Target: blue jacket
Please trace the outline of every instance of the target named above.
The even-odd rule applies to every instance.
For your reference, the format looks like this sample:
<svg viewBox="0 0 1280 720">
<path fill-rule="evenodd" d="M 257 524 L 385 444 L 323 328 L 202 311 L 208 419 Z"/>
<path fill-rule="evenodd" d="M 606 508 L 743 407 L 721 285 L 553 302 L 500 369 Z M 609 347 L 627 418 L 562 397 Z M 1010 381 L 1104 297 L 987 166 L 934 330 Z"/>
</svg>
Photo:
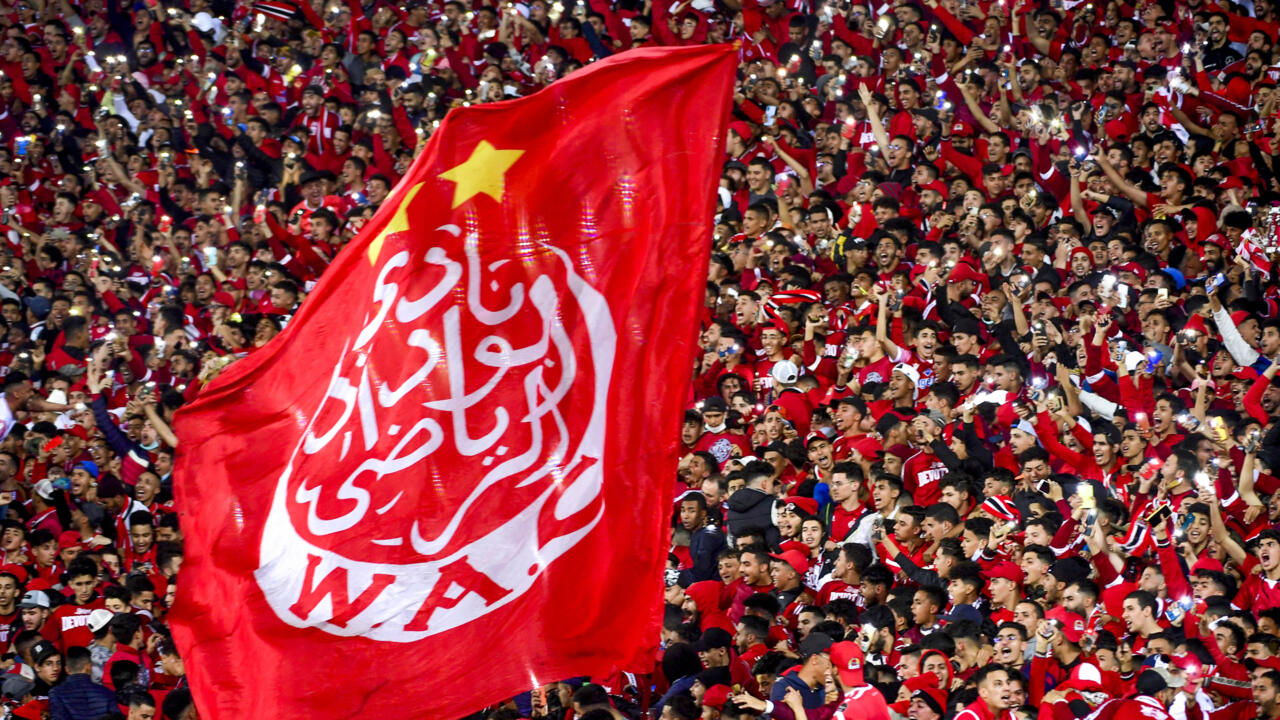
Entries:
<svg viewBox="0 0 1280 720">
<path fill-rule="evenodd" d="M 49 693 L 50 709 L 51 720 L 96 720 L 106 714 L 118 711 L 114 692 L 104 686 L 94 683 L 89 674 L 74 674 L 68 676 L 62 683 L 52 688 Z"/>
</svg>

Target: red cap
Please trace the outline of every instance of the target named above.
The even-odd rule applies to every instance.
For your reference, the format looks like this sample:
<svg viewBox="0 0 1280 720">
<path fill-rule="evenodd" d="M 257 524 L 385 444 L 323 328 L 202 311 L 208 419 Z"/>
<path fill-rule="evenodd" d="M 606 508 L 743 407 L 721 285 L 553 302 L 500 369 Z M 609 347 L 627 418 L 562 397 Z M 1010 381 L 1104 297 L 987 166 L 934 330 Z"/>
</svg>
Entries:
<svg viewBox="0 0 1280 720">
<path fill-rule="evenodd" d="M 1239 189 L 1244 187 L 1243 182 L 1237 175 L 1230 175 L 1218 185 L 1221 190 Z"/>
<path fill-rule="evenodd" d="M 1067 640 L 1074 643 L 1079 643 L 1084 634 L 1085 626 L 1084 618 L 1077 613 L 1071 612 L 1057 605 L 1045 614 L 1046 619 L 1056 622 Z"/>
<path fill-rule="evenodd" d="M 856 642 L 848 641 L 843 641 L 832 644 L 829 653 L 832 663 L 837 671 L 842 684 L 848 687 L 857 687 L 865 684 L 863 671 L 864 655 L 861 649 Z"/>
<path fill-rule="evenodd" d="M 717 710 L 722 710 L 724 705 L 728 701 L 731 690 L 727 685 L 717 684 L 707 688 L 703 696 L 702 703 L 703 707 L 711 707 Z"/>
<path fill-rule="evenodd" d="M 1213 244 L 1218 246 L 1224 250 L 1230 250 L 1231 248 L 1229 241 L 1226 237 L 1219 233 L 1213 233 L 1204 239 L 1204 244 Z"/>
<path fill-rule="evenodd" d="M 234 289 L 242 291 L 247 291 L 247 282 L 245 278 L 241 277 L 231 277 L 224 281 L 224 284 L 229 285 Z"/>
<path fill-rule="evenodd" d="M 946 184 L 939 180 L 936 180 L 920 186 L 921 191 L 931 190 L 941 195 L 944 200 L 948 199 L 949 195 L 949 192 Z"/>
<path fill-rule="evenodd" d="M 744 142 L 748 142 L 754 134 L 749 124 L 743 121 L 736 121 L 730 123 L 728 127 L 729 130 L 737 134 Z"/>
<path fill-rule="evenodd" d="M 1230 316 L 1233 323 L 1238 327 L 1250 318 L 1251 314 L 1246 311 L 1241 310 L 1230 313 Z"/>
<path fill-rule="evenodd" d="M 1193 574 L 1198 571 L 1203 570 L 1221 573 L 1225 570 L 1220 560 L 1207 556 L 1205 556 L 1198 559 L 1189 572 Z"/>
<path fill-rule="evenodd" d="M 59 550 L 80 546 L 82 541 L 80 533 L 74 530 L 66 530 L 58 536 Z"/>
<path fill-rule="evenodd" d="M 229 292 L 221 291 L 214 294 L 210 302 L 211 305 L 220 305 L 229 308 L 233 308 L 237 305 L 234 298 Z"/>
<path fill-rule="evenodd" d="M 1182 654 L 1180 655 L 1172 655 L 1170 664 L 1183 670 L 1188 679 L 1197 679 L 1203 676 L 1203 667 L 1197 658 L 1189 655 Z"/>
<path fill-rule="evenodd" d="M 1189 331 L 1202 334 L 1207 334 L 1207 329 L 1203 317 L 1197 314 L 1192 314 L 1181 330 L 1185 331 Z"/>
<path fill-rule="evenodd" d="M 790 336 L 790 330 L 786 323 L 780 320 L 775 319 L 761 325 L 761 332 L 768 330 L 775 330 L 781 333 L 785 338 Z"/>
<path fill-rule="evenodd" d="M 1073 690 L 1084 692 L 1096 692 L 1102 690 L 1102 677 L 1100 669 L 1095 665 L 1088 663 L 1081 663 L 1072 669 L 1068 679 L 1058 685 L 1056 689 Z"/>
<path fill-rule="evenodd" d="M 1002 578 L 1013 582 L 1020 585 L 1025 581 L 1025 575 L 1020 566 L 1015 563 L 1008 561 L 995 562 L 986 573 L 988 579 Z"/>
<path fill-rule="evenodd" d="M 973 137 L 975 133 L 973 126 L 966 122 L 957 119 L 951 126 L 951 135 L 961 137 Z"/>
<path fill-rule="evenodd" d="M 887 448 L 886 453 L 889 455 L 895 456 L 904 461 L 916 453 L 911 447 L 905 444 L 898 444 Z"/>
<path fill-rule="evenodd" d="M 816 516 L 818 511 L 818 502 L 813 498 L 798 496 L 785 497 L 784 503 L 787 509 L 797 514 L 802 514 L 810 516 Z"/>
<path fill-rule="evenodd" d="M 779 551 L 784 553 L 790 551 L 798 552 L 807 558 L 811 549 L 803 542 L 799 540 L 790 540 L 780 543 L 779 547 Z"/>
<path fill-rule="evenodd" d="M 989 278 L 983 273 L 975 269 L 967 263 L 958 263 L 948 274 L 948 282 L 958 282 L 970 280 L 981 286 L 985 287 L 989 282 Z"/>
<path fill-rule="evenodd" d="M 802 576 L 808 571 L 808 558 L 802 553 L 795 550 L 788 550 L 778 554 L 770 554 L 771 558 L 782 561 L 791 567 L 798 574 Z"/>
<path fill-rule="evenodd" d="M 1242 367 L 1233 372 L 1231 377 L 1240 380 L 1252 382 L 1259 379 L 1259 374 L 1253 368 L 1247 367 Z"/>
<path fill-rule="evenodd" d="M 1079 246 L 1072 249 L 1069 254 L 1069 261 L 1073 261 L 1076 255 L 1084 255 L 1088 260 L 1091 267 L 1092 267 L 1094 263 L 1092 254 L 1086 247 Z"/>
<path fill-rule="evenodd" d="M 1145 283 L 1147 276 L 1147 272 L 1145 268 L 1134 262 L 1130 262 L 1119 265 L 1116 269 L 1117 272 L 1128 272 L 1132 273 L 1138 277 L 1140 282 Z"/>
</svg>

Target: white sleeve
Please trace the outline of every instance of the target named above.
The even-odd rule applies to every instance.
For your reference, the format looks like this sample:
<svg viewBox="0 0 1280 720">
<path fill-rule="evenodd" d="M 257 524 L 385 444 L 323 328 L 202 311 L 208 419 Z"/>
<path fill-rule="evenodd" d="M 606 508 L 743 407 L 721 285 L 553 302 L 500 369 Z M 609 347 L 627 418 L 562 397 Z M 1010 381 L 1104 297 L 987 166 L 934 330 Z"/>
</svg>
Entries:
<svg viewBox="0 0 1280 720">
<path fill-rule="evenodd" d="M 1259 353 L 1248 345 L 1241 336 L 1236 325 L 1232 319 L 1229 312 L 1223 307 L 1213 313 L 1213 318 L 1222 337 L 1224 344 L 1237 364 L 1246 367 L 1251 367 L 1259 358 Z"/>
<path fill-rule="evenodd" d="M 1111 402 L 1092 392 L 1082 390 L 1079 394 L 1079 398 L 1080 402 L 1092 411 L 1109 419 L 1114 417 L 1119 408 L 1118 404 Z"/>
</svg>

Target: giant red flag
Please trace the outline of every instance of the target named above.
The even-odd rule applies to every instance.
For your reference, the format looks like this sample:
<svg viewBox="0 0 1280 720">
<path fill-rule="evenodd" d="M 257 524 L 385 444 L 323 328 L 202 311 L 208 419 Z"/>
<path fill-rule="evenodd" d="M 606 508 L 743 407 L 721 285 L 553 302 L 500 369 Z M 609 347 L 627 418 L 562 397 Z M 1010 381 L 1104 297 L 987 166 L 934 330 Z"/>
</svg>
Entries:
<svg viewBox="0 0 1280 720">
<path fill-rule="evenodd" d="M 707 266 L 708 235 L 735 64 L 733 50 L 723 47 L 636 50 L 592 65 L 528 98 L 453 111 L 365 231 L 340 253 L 288 327 L 272 343 L 229 367 L 176 421 L 181 443 L 175 480 L 187 550 L 172 620 L 202 719 L 217 720 L 258 712 L 281 718 L 458 717 L 550 680 L 626 667 L 656 643 L 666 548 L 664 526 Z"/>
</svg>

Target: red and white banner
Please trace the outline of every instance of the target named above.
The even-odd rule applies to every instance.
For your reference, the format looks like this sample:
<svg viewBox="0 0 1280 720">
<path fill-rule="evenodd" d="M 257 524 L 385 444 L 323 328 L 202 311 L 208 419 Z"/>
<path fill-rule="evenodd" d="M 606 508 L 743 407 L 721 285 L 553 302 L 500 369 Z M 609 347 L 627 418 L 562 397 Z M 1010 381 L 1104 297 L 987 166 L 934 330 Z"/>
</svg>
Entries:
<svg viewBox="0 0 1280 720">
<path fill-rule="evenodd" d="M 528 98 L 452 111 L 381 211 L 333 263 L 287 329 L 268 346 L 231 366 L 176 421 L 181 443 L 175 479 L 187 550 L 172 619 L 202 719 L 242 717 L 247 708 L 281 718 L 459 717 L 550 680 L 630 666 L 657 642 L 668 505 L 684 390 L 690 377 L 735 60 L 731 47 L 635 50 L 595 64 Z"/>
</svg>

